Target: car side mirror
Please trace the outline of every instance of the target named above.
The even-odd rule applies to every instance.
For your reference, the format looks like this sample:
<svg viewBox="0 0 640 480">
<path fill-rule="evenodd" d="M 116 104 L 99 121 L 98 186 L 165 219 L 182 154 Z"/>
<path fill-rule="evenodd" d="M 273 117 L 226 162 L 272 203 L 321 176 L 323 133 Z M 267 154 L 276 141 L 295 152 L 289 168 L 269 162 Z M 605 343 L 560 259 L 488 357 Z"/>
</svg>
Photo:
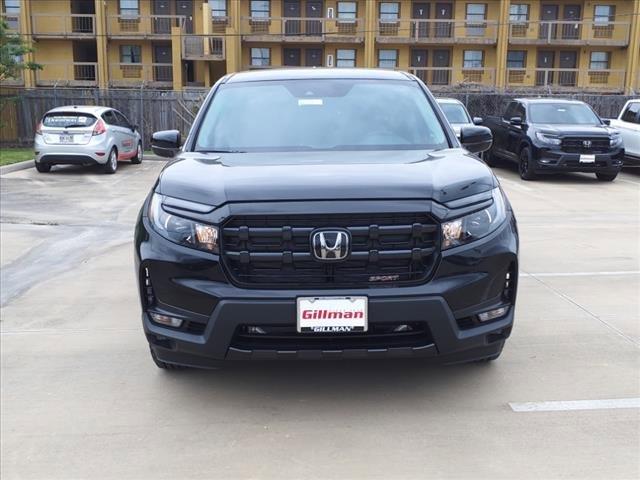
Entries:
<svg viewBox="0 0 640 480">
<path fill-rule="evenodd" d="M 603 123 L 608 126 L 610 126 L 611 122 L 611 120 L 609 119 L 602 119 Z"/>
<path fill-rule="evenodd" d="M 493 139 L 491 131 L 489 128 L 482 126 L 465 126 L 461 128 L 460 137 L 460 141 L 463 147 L 472 153 L 478 153 L 486 151 L 491 147 Z"/>
<path fill-rule="evenodd" d="M 152 135 L 151 148 L 154 153 L 159 156 L 169 158 L 175 157 L 181 146 L 181 133 L 177 130 L 167 130 L 165 131 L 154 132 Z"/>
<path fill-rule="evenodd" d="M 473 117 L 473 123 L 476 125 L 482 125 L 483 123 L 483 118 L 481 117 Z"/>
<path fill-rule="evenodd" d="M 522 118 L 518 116 L 514 117 L 511 117 L 509 123 L 514 126 L 522 126 Z"/>
</svg>

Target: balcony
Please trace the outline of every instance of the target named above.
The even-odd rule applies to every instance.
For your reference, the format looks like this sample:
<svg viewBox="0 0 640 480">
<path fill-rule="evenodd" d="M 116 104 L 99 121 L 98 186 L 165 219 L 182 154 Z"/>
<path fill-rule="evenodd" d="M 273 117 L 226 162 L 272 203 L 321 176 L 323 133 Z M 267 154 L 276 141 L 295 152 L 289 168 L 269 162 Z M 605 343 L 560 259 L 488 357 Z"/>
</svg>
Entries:
<svg viewBox="0 0 640 480">
<path fill-rule="evenodd" d="M 20 33 L 20 14 L 12 14 L 0 13 L 0 18 L 6 23 L 8 27 L 8 31 L 14 33 Z"/>
<path fill-rule="evenodd" d="M 224 36 L 196 35 L 184 35 L 182 38 L 182 58 L 186 60 L 225 60 L 225 40 Z"/>
<path fill-rule="evenodd" d="M 513 45 L 574 45 L 578 46 L 589 45 L 624 46 L 629 45 L 630 22 L 600 22 L 586 21 L 582 22 L 570 21 L 547 21 L 543 22 L 527 22 L 509 23 L 509 42 Z"/>
<path fill-rule="evenodd" d="M 400 43 L 417 44 L 450 44 L 454 43 L 465 44 L 495 44 L 497 40 L 497 21 L 472 22 L 466 21 L 442 20 L 425 20 L 405 19 L 393 20 L 379 19 L 376 39 L 377 43 L 389 43 L 396 44 Z"/>
<path fill-rule="evenodd" d="M 217 16 L 212 18 L 210 29 L 210 33 L 215 34 L 226 34 L 226 28 L 229 26 L 231 18 L 226 16 Z"/>
<path fill-rule="evenodd" d="M 90 38 L 95 37 L 96 29 L 95 15 L 91 14 L 61 14 L 57 15 L 47 14 L 33 14 L 31 17 L 33 37 L 60 38 Z"/>
<path fill-rule="evenodd" d="M 61 63 L 47 63 L 39 62 L 43 69 L 35 71 L 36 83 L 37 86 L 59 87 L 63 86 L 84 87 L 91 87 L 97 85 L 97 63 L 85 62 Z"/>
<path fill-rule="evenodd" d="M 615 70 L 605 69 L 601 70 L 585 69 L 521 69 L 509 68 L 507 72 L 506 86 L 513 90 L 542 90 L 548 92 L 578 91 L 609 92 L 620 92 L 624 90 L 625 70 Z"/>
<path fill-rule="evenodd" d="M 255 42 L 260 41 L 271 42 L 320 43 L 364 43 L 363 23 L 361 19 L 356 19 L 314 18 L 250 17 L 242 17 L 241 31 L 244 40 Z"/>
<path fill-rule="evenodd" d="M 169 39 L 171 35 L 171 27 L 178 27 L 183 28 L 185 16 L 167 15 L 135 16 L 127 15 L 112 15 L 107 18 L 107 32 L 110 37 L 126 39 L 139 39 L 143 38 L 162 39 Z"/>
<path fill-rule="evenodd" d="M 116 63 L 109 65 L 109 86 L 114 87 L 137 88 L 147 87 L 166 88 L 171 88 L 173 85 L 173 66 L 169 63 L 153 63 L 149 64 L 135 63 Z"/>
<path fill-rule="evenodd" d="M 461 88 L 467 91 L 482 91 L 493 90 L 495 86 L 495 68 L 480 68 L 426 67 L 411 67 L 408 71 L 419 78 L 433 90 L 446 89 L 450 87 Z"/>
</svg>

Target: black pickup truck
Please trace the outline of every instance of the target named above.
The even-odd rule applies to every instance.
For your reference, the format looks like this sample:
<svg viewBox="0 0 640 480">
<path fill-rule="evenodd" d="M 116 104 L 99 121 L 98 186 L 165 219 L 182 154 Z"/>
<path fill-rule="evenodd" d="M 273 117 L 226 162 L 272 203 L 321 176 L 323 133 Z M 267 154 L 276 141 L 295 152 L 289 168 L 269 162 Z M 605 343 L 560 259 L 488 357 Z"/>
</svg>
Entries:
<svg viewBox="0 0 640 480">
<path fill-rule="evenodd" d="M 502 159 L 518 162 L 520 176 L 525 180 L 534 180 L 539 173 L 576 172 L 594 173 L 600 181 L 613 181 L 622 167 L 624 156 L 623 140 L 620 134 L 583 102 L 571 100 L 549 99 L 515 99 L 508 106 L 502 117 L 486 117 L 483 124 L 491 129 L 493 136 L 493 144 L 491 150 L 485 153 L 485 161 L 492 166 Z"/>
</svg>

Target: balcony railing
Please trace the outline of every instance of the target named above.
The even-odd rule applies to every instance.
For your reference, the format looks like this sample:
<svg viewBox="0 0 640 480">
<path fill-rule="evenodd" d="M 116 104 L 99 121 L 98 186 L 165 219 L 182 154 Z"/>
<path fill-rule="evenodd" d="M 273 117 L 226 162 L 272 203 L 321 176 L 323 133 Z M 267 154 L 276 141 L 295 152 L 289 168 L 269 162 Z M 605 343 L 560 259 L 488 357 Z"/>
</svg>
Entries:
<svg viewBox="0 0 640 480">
<path fill-rule="evenodd" d="M 554 91 L 559 90 L 578 90 L 605 91 L 620 91 L 624 90 L 625 70 L 597 69 L 526 69 L 508 68 L 506 83 L 508 87 L 528 89 L 533 87 L 541 89 Z"/>
<path fill-rule="evenodd" d="M 157 87 L 171 87 L 173 84 L 173 66 L 169 63 L 153 63 L 149 64 L 135 63 L 116 63 L 109 65 L 109 85 L 113 87 L 140 87 L 144 86 Z"/>
<path fill-rule="evenodd" d="M 59 63 L 47 63 L 39 62 L 43 69 L 35 71 L 36 81 L 36 85 L 41 86 L 96 86 L 98 82 L 97 71 L 97 63 L 87 62 Z"/>
<path fill-rule="evenodd" d="M 215 34 L 225 34 L 227 26 L 229 26 L 230 22 L 230 17 L 224 16 L 215 16 L 217 17 L 212 17 L 210 33 Z"/>
<path fill-rule="evenodd" d="M 63 15 L 41 14 L 35 14 L 31 15 L 32 27 L 33 36 L 61 37 L 88 37 L 95 36 L 95 15 L 91 14 L 67 14 Z"/>
<path fill-rule="evenodd" d="M 7 23 L 8 27 L 9 32 L 20 32 L 20 14 L 12 14 L 0 13 L 0 18 Z"/>
<path fill-rule="evenodd" d="M 409 72 L 415 75 L 428 85 L 434 88 L 450 87 L 451 86 L 462 87 L 471 90 L 486 90 L 495 88 L 495 69 L 493 68 L 433 67 L 410 67 Z"/>
<path fill-rule="evenodd" d="M 377 42 L 397 43 L 398 41 L 409 43 L 486 43 L 491 44 L 497 41 L 497 21 L 469 21 L 401 19 L 397 20 L 379 19 L 378 23 Z"/>
<path fill-rule="evenodd" d="M 184 35 L 182 38 L 182 55 L 185 60 L 225 60 L 225 36 L 195 35 Z"/>
<path fill-rule="evenodd" d="M 333 40 L 337 42 L 360 42 L 364 41 L 363 23 L 361 19 L 312 18 L 306 17 L 297 18 L 287 17 L 242 17 L 241 34 L 257 37 L 270 35 L 265 40 L 273 39 L 274 34 L 282 37 L 278 40 L 304 41 L 307 37 L 310 41 L 327 40 Z"/>
<path fill-rule="evenodd" d="M 25 82 L 24 81 L 24 72 L 22 71 L 18 71 L 20 72 L 17 72 L 15 77 L 8 77 L 4 79 L 0 82 L 0 85 L 5 86 L 23 86 Z"/>
<path fill-rule="evenodd" d="M 539 22 L 512 22 L 509 26 L 509 39 L 511 44 L 577 44 L 600 45 L 625 46 L 629 43 L 630 22 L 559 21 L 541 21 Z"/>
<path fill-rule="evenodd" d="M 109 36 L 116 37 L 131 37 L 135 38 L 144 37 L 170 37 L 172 27 L 184 27 L 185 16 L 169 15 L 135 16 L 127 15 L 112 15 L 107 18 L 107 32 Z"/>
</svg>

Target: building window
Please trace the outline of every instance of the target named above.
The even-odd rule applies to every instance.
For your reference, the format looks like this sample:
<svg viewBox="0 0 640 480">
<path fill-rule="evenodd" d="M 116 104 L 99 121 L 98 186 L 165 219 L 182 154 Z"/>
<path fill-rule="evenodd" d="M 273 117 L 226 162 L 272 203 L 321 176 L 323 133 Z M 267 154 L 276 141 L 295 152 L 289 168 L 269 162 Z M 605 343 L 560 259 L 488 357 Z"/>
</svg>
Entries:
<svg viewBox="0 0 640 480">
<path fill-rule="evenodd" d="M 610 65 L 610 52 L 592 52 L 590 58 L 590 70 L 608 70 Z"/>
<path fill-rule="evenodd" d="M 523 69 L 526 68 L 526 51 L 508 51 L 507 56 L 507 68 Z"/>
<path fill-rule="evenodd" d="M 119 11 L 121 16 L 135 17 L 139 16 L 140 12 L 139 5 L 139 0 L 119 0 Z"/>
<path fill-rule="evenodd" d="M 270 61 L 270 48 L 251 48 L 251 66 L 258 67 L 269 66 L 271 62 Z"/>
<path fill-rule="evenodd" d="M 378 67 L 383 68 L 388 68 L 393 69 L 397 67 L 397 62 L 398 52 L 399 51 L 395 50 L 382 49 L 378 51 Z"/>
<path fill-rule="evenodd" d="M 615 20 L 615 6 L 609 5 L 596 5 L 594 8 L 594 24 L 599 25 L 605 25 Z"/>
<path fill-rule="evenodd" d="M 227 16 L 227 0 L 209 0 L 209 4 L 211 9 L 212 17 L 216 18 L 223 17 Z"/>
<path fill-rule="evenodd" d="M 481 50 L 465 50 L 463 58 L 463 68 L 483 68 L 484 64 L 484 52 Z"/>
<path fill-rule="evenodd" d="M 482 23 L 486 18 L 486 4 L 470 3 L 466 5 L 466 20 L 470 22 L 477 22 Z"/>
<path fill-rule="evenodd" d="M 352 68 L 356 66 L 356 49 L 336 49 L 336 66 L 339 67 Z"/>
<path fill-rule="evenodd" d="M 141 63 L 141 45 L 121 45 L 120 48 L 120 63 L 135 64 Z"/>
<path fill-rule="evenodd" d="M 8 15 L 19 15 L 20 11 L 20 4 L 21 0 L 5 0 L 2 2 L 3 10 L 2 8 L 3 13 L 7 14 Z"/>
<path fill-rule="evenodd" d="M 268 18 L 270 15 L 270 0 L 251 0 L 251 18 Z"/>
<path fill-rule="evenodd" d="M 525 4 L 512 4 L 510 7 L 510 22 L 515 23 L 526 23 L 529 18 L 529 5 Z"/>
<path fill-rule="evenodd" d="M 354 1 L 338 1 L 337 4 L 337 15 L 338 19 L 343 20 L 355 20 L 357 17 L 357 3 Z"/>
<path fill-rule="evenodd" d="M 380 21 L 395 21 L 399 19 L 400 13 L 400 4 L 397 2 L 381 2 L 380 5 Z"/>
</svg>

